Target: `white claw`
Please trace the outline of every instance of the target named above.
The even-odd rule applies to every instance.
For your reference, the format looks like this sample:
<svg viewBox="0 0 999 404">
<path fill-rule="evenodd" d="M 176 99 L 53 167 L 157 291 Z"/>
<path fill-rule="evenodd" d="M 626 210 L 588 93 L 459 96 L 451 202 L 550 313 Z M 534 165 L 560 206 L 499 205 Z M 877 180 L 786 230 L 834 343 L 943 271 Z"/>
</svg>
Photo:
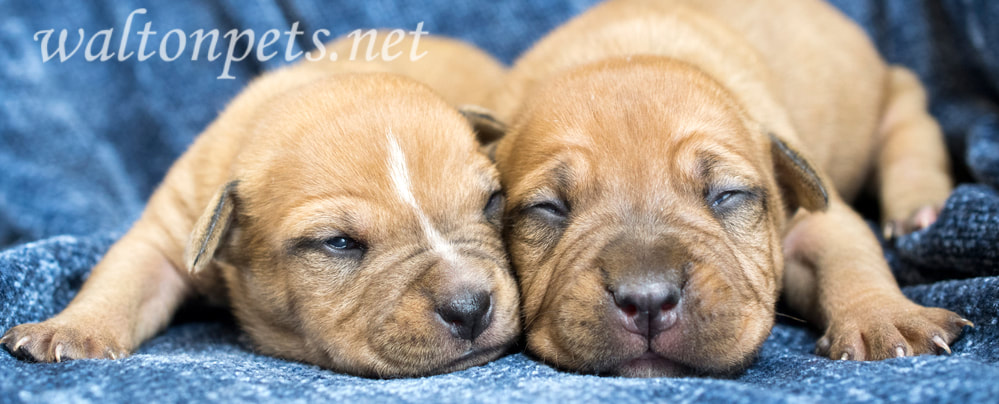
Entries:
<svg viewBox="0 0 999 404">
<path fill-rule="evenodd" d="M 948 354 L 951 354 L 952 352 L 950 348 L 946 342 L 938 335 L 934 335 L 932 339 L 933 343 L 943 350 Z"/>
<path fill-rule="evenodd" d="M 30 336 L 24 336 L 16 342 L 12 350 L 12 351 L 16 352 L 17 351 L 24 345 L 30 341 Z"/>
<path fill-rule="evenodd" d="M 109 351 L 110 356 L 112 360 L 117 360 L 117 356 L 116 355 L 113 351 Z"/>
<path fill-rule="evenodd" d="M 62 344 L 58 344 L 55 349 L 55 362 L 61 362 L 61 358 L 62 354 L 63 346 Z"/>
<path fill-rule="evenodd" d="M 849 359 L 849 354 L 844 352 L 841 357 L 840 360 L 845 360 Z"/>
<path fill-rule="evenodd" d="M 917 212 L 914 219 L 917 226 L 919 231 L 930 226 L 937 219 L 937 214 L 934 208 L 930 207 L 924 207 Z"/>
<path fill-rule="evenodd" d="M 886 223 L 882 229 L 883 233 L 882 232 L 883 239 L 887 241 L 891 241 L 894 239 L 896 232 L 894 223 Z"/>
<path fill-rule="evenodd" d="M 896 352 L 896 357 L 900 358 L 905 356 L 905 352 L 903 348 L 901 347 L 896 347 L 895 354 Z"/>
</svg>

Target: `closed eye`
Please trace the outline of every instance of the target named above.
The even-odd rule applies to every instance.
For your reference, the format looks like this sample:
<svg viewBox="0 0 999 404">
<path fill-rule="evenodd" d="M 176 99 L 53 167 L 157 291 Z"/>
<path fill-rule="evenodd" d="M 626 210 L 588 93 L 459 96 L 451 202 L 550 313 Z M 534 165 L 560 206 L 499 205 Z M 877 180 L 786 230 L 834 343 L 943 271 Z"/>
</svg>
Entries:
<svg viewBox="0 0 999 404">
<path fill-rule="evenodd" d="M 495 191 L 490 196 L 483 210 L 483 212 L 487 220 L 492 221 L 498 221 L 503 212 L 504 202 L 505 204 L 505 198 L 502 191 Z"/>
<path fill-rule="evenodd" d="M 713 208 L 716 208 L 723 205 L 727 203 L 732 203 L 737 201 L 740 197 L 744 195 L 744 191 L 734 190 L 726 191 L 721 193 L 715 197 L 711 204 Z"/>
<path fill-rule="evenodd" d="M 523 210 L 525 214 L 532 215 L 548 221 L 554 221 L 561 222 L 567 219 L 569 214 L 569 209 L 565 202 L 560 199 L 552 199 L 539 202 L 529 205 Z"/>
<path fill-rule="evenodd" d="M 746 189 L 725 189 L 719 191 L 710 193 L 706 199 L 709 208 L 716 214 L 723 214 L 735 210 L 749 202 L 756 200 L 756 192 Z"/>
</svg>

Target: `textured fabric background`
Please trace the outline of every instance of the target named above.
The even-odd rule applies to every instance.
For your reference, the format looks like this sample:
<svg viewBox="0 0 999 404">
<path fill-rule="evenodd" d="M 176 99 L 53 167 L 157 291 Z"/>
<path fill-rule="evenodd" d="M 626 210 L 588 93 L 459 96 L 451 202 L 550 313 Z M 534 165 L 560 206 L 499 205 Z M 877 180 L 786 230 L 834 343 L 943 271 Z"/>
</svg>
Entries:
<svg viewBox="0 0 999 404">
<path fill-rule="evenodd" d="M 810 354 L 818 334 L 799 324 L 784 321 L 775 328 L 755 365 L 736 379 L 625 379 L 561 373 L 518 352 L 487 365 L 447 375 L 415 379 L 373 380 L 341 375 L 314 367 L 253 354 L 228 316 L 190 311 L 128 359 L 116 361 L 78 361 L 55 364 L 29 364 L 0 351 L 0 402 L 144 402 L 361 400 L 382 402 L 463 401 L 467 402 L 641 400 L 688 402 L 840 402 L 844 401 L 999 402 L 999 200 L 999 25 L 999 2 L 987 0 L 837 0 L 833 3 L 866 28 L 888 60 L 914 68 L 930 87 L 933 113 L 943 125 L 961 185 L 950 199 L 937 225 L 885 247 L 890 263 L 908 295 L 923 304 L 950 308 L 978 324 L 954 344 L 952 356 L 924 356 L 871 363 L 833 362 Z M 44 320 L 66 306 L 101 255 L 140 213 L 145 200 L 172 162 L 252 76 L 283 63 L 279 57 L 263 64 L 248 60 L 231 66 L 235 80 L 217 80 L 223 60 L 191 62 L 189 53 L 170 63 L 161 60 L 86 62 L 79 53 L 64 63 L 42 62 L 35 31 L 68 28 L 72 46 L 78 27 L 90 34 L 114 26 L 111 50 L 116 52 L 124 19 L 136 8 L 148 9 L 134 20 L 127 50 L 136 51 L 139 39 L 135 34 L 147 21 L 160 36 L 174 28 L 190 33 L 198 29 L 288 29 L 295 20 L 307 35 L 323 27 L 337 36 L 358 28 L 397 27 L 412 29 L 422 20 L 426 31 L 468 39 L 508 62 L 551 28 L 590 6 L 594 0 L 545 0 L 509 2 L 276 0 L 270 1 L 0 0 L 0 309 L 0 332 L 22 322 Z M 294 49 L 311 49 L 311 38 L 301 36 Z M 150 49 L 156 50 L 160 37 L 153 37 Z"/>
</svg>

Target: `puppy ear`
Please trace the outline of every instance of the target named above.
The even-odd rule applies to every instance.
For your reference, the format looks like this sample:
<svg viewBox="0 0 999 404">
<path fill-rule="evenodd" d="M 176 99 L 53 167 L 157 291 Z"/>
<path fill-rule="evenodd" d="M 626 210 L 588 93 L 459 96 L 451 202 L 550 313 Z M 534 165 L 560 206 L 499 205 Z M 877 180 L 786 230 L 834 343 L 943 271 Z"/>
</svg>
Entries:
<svg viewBox="0 0 999 404">
<path fill-rule="evenodd" d="M 476 133 L 476 139 L 479 143 L 482 151 L 490 157 L 490 159 L 494 159 L 495 145 L 507 132 L 507 126 L 493 116 L 492 111 L 480 106 L 474 105 L 465 105 L 459 108 L 459 112 L 465 117 L 472 126 Z"/>
<path fill-rule="evenodd" d="M 825 210 L 828 204 L 828 195 L 824 183 L 807 160 L 802 157 L 800 153 L 772 133 L 768 133 L 771 143 L 771 150 L 776 178 L 781 191 L 790 216 L 800 207 L 810 211 L 820 211 Z"/>
<path fill-rule="evenodd" d="M 238 181 L 231 181 L 216 192 L 205 210 L 195 224 L 184 252 L 184 262 L 189 273 L 196 274 L 205 268 L 213 259 L 229 228 L 234 216 L 235 200 L 235 194 Z"/>
</svg>

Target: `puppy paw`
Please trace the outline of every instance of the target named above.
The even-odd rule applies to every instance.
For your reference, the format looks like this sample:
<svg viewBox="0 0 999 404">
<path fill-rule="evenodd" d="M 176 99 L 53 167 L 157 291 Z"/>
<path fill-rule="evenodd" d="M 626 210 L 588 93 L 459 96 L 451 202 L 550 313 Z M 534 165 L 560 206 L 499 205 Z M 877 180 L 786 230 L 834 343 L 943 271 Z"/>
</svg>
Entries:
<svg viewBox="0 0 999 404">
<path fill-rule="evenodd" d="M 937 308 L 927 308 L 905 300 L 899 302 L 867 306 L 851 311 L 851 315 L 842 315 L 832 321 L 825 334 L 816 344 L 816 353 L 836 360 L 875 360 L 932 353 L 951 353 L 950 345 L 960 334 L 964 326 L 974 326 L 971 322 L 948 310 Z"/>
<path fill-rule="evenodd" d="M 887 240 L 892 240 L 898 237 L 922 230 L 933 224 L 937 219 L 942 208 L 939 206 L 923 206 L 907 217 L 888 220 L 883 226 L 883 237 Z"/>
<path fill-rule="evenodd" d="M 38 362 L 57 362 L 75 359 L 90 359 L 97 358 L 114 359 L 126 357 L 129 353 L 114 332 L 97 324 L 85 322 L 68 322 L 55 318 L 44 322 L 24 324 L 12 328 L 0 339 L 0 343 L 13 355 L 21 359 Z"/>
</svg>

